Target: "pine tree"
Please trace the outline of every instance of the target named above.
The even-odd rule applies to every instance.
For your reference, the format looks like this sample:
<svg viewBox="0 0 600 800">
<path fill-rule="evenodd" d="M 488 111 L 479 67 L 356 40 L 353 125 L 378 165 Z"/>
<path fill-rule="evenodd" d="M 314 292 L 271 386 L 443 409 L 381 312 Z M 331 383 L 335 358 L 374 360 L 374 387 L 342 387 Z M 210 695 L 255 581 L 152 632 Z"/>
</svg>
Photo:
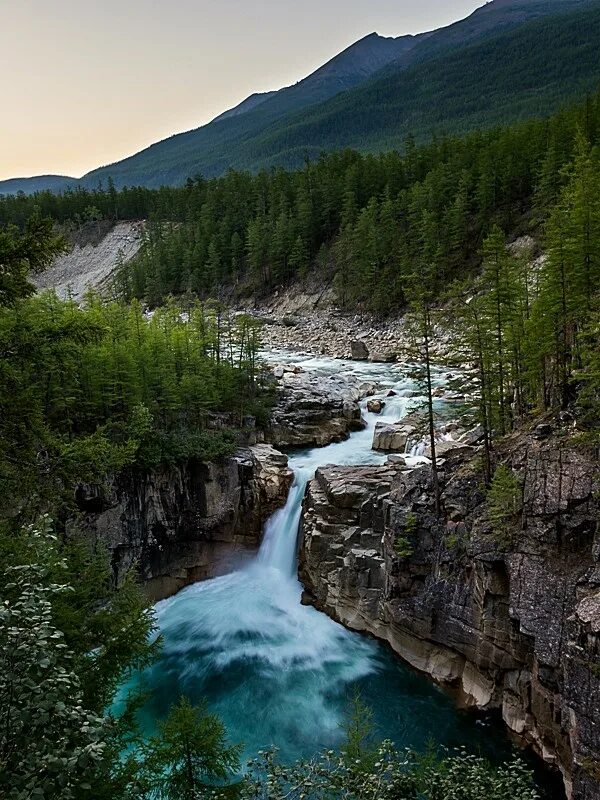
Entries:
<svg viewBox="0 0 600 800">
<path fill-rule="evenodd" d="M 231 777 L 239 767 L 240 746 L 228 744 L 224 726 L 217 716 L 209 713 L 205 704 L 194 706 L 183 696 L 171 710 L 166 720 L 159 723 L 157 734 L 149 738 L 142 748 L 142 770 L 149 795 L 160 800 L 198 800 L 203 797 L 211 797 L 215 785 L 220 785 Z"/>
</svg>

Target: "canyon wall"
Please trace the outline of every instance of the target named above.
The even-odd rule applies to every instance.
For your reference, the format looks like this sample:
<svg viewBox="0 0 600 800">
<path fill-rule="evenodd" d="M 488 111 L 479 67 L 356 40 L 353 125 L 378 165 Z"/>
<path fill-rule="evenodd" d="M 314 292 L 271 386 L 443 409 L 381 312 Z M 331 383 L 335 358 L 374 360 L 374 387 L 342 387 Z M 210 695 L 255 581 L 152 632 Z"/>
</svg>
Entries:
<svg viewBox="0 0 600 800">
<path fill-rule="evenodd" d="M 203 463 L 198 461 L 141 472 L 127 471 L 104 486 L 78 486 L 75 499 L 83 517 L 76 521 L 89 536 L 105 545 L 109 552 L 115 580 L 117 584 L 129 569 L 135 568 L 149 596 L 155 601 L 169 596 L 188 584 L 228 572 L 252 556 L 260 543 L 264 521 L 285 502 L 292 475 L 287 466 L 287 457 L 268 445 L 261 444 L 242 450 L 221 464 Z"/>
<path fill-rule="evenodd" d="M 305 600 L 352 629 L 368 632 L 388 642 L 402 658 L 440 683 L 457 691 L 466 705 L 484 709 L 498 709 L 511 732 L 562 771 L 568 795 L 576 800 L 597 800 L 600 796 L 600 549 L 597 455 L 563 437 L 542 438 L 534 432 L 509 439 L 500 455 L 519 483 L 521 500 L 517 509 L 507 512 L 508 529 L 501 534 L 491 522 L 477 464 L 460 453 L 442 463 L 442 515 L 436 517 L 430 468 L 407 470 L 395 464 L 378 467 L 329 467 L 320 469 L 306 491 L 300 576 L 305 586 Z"/>
</svg>

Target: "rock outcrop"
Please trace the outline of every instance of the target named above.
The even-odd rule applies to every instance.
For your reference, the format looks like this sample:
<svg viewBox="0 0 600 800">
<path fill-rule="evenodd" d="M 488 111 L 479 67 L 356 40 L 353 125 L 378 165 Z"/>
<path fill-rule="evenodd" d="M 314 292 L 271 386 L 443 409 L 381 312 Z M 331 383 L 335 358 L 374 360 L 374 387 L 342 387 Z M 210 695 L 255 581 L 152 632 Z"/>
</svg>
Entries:
<svg viewBox="0 0 600 800">
<path fill-rule="evenodd" d="M 369 351 L 367 346 L 365 342 L 361 340 L 352 340 L 350 343 L 351 358 L 355 360 L 369 360 Z"/>
<path fill-rule="evenodd" d="M 75 500 L 84 517 L 79 523 L 89 535 L 109 549 L 115 582 L 119 582 L 129 569 L 136 568 L 149 596 L 155 601 L 169 596 L 188 584 L 230 571 L 254 553 L 261 539 L 263 522 L 284 503 L 293 477 L 287 465 L 287 457 L 268 445 L 260 444 L 240 452 L 220 465 L 191 461 L 179 467 L 165 467 L 143 473 L 125 472 L 106 486 L 79 486 Z"/>
<path fill-rule="evenodd" d="M 579 800 L 596 800 L 600 795 L 600 540 L 596 455 L 557 437 L 541 440 L 533 434 L 520 436 L 506 444 L 503 459 L 522 488 L 522 507 L 504 532 L 491 527 L 479 474 L 473 461 L 464 452 L 446 461 L 442 474 L 443 514 L 436 519 L 429 467 L 410 471 L 394 463 L 379 467 L 320 469 L 306 492 L 300 575 L 305 586 L 305 599 L 349 627 L 383 638 L 408 662 L 459 693 L 465 705 L 499 711 L 509 729 L 562 772 L 569 797 Z"/>
<path fill-rule="evenodd" d="M 398 422 L 378 422 L 375 427 L 372 446 L 373 450 L 384 452 L 404 452 L 410 444 L 419 442 L 425 434 L 426 417 L 423 413 L 416 411 L 408 415 Z"/>
<path fill-rule="evenodd" d="M 270 423 L 265 433 L 267 440 L 277 447 L 299 447 L 322 446 L 348 438 L 349 433 L 364 428 L 359 402 L 366 394 L 368 387 L 361 387 L 340 376 L 320 376 L 306 372 L 287 371 L 276 367 L 274 373 L 279 382 L 279 399 L 272 413 Z"/>
<path fill-rule="evenodd" d="M 375 428 L 373 438 L 372 448 L 377 451 L 386 452 L 404 452 L 408 443 L 409 437 L 413 430 L 410 426 L 406 426 L 401 423 L 395 423 L 377 422 Z"/>
</svg>

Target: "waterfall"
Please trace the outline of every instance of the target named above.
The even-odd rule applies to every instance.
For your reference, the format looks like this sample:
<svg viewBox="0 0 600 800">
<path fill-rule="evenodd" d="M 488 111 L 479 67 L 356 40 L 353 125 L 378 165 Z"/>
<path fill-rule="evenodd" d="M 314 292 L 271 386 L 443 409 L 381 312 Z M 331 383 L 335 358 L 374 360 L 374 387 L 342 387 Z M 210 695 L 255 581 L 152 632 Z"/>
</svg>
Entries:
<svg viewBox="0 0 600 800">
<path fill-rule="evenodd" d="M 149 700 L 142 713 L 142 730 L 151 733 L 157 720 L 165 716 L 174 700 L 183 694 L 195 703 L 204 700 L 223 719 L 232 741 L 243 743 L 245 759 L 274 744 L 284 760 L 308 757 L 321 748 L 334 746 L 339 740 L 349 698 L 357 688 L 373 710 L 381 732 L 401 745 L 424 747 L 431 736 L 451 745 L 469 738 L 469 726 L 456 714 L 450 701 L 423 679 L 403 667 L 387 650 L 372 640 L 349 631 L 301 601 L 302 588 L 297 576 L 297 543 L 303 497 L 307 483 L 324 464 L 384 464 L 387 457 L 371 450 L 373 431 L 380 416 L 366 413 L 366 401 L 362 410 L 369 425 L 346 441 L 294 453 L 288 462 L 295 476 L 285 505 L 267 521 L 261 547 L 255 559 L 235 572 L 190 586 L 156 606 L 157 620 L 163 643 L 159 661 L 123 687 L 115 709 L 131 689 L 147 689 Z M 414 383 L 401 373 L 398 365 L 359 365 L 323 359 L 315 362 L 315 368 L 337 375 L 341 369 L 364 372 L 365 379 L 383 381 L 382 398 L 392 385 L 399 395 L 388 399 L 387 414 L 394 420 L 405 415 L 410 401 L 399 393 L 414 389 Z"/>
<path fill-rule="evenodd" d="M 273 514 L 265 525 L 263 541 L 256 560 L 261 564 L 278 569 L 286 576 L 293 577 L 296 573 L 297 538 L 300 522 L 302 503 L 307 482 L 311 476 L 309 470 L 300 468 L 295 471 L 294 481 L 290 489 L 285 506 Z"/>
</svg>

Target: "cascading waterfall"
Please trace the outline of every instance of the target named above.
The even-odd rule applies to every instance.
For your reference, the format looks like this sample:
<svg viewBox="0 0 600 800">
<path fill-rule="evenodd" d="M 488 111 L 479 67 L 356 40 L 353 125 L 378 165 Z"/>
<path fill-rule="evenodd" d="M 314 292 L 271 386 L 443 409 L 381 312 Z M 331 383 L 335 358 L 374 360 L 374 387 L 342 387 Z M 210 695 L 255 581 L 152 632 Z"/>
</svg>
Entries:
<svg viewBox="0 0 600 800">
<path fill-rule="evenodd" d="M 461 744 L 478 737 L 472 719 L 458 714 L 451 701 L 426 679 L 411 672 L 378 643 L 347 630 L 313 608 L 301 605 L 302 588 L 297 578 L 297 537 L 305 486 L 319 465 L 327 464 L 383 463 L 385 457 L 370 450 L 373 431 L 377 419 L 397 419 L 411 410 L 415 385 L 393 365 L 360 365 L 324 359 L 304 363 L 307 368 L 338 374 L 341 368 L 395 389 L 396 395 L 388 399 L 383 416 L 365 414 L 368 426 L 345 442 L 297 453 L 289 459 L 296 476 L 284 508 L 276 512 L 266 524 L 263 542 L 257 557 L 247 566 L 230 574 L 189 587 L 156 607 L 158 623 L 164 642 L 159 662 L 145 671 L 141 681 L 150 698 L 143 712 L 142 724 L 148 731 L 182 693 L 194 701 L 206 698 L 212 710 L 221 716 L 233 741 L 242 742 L 249 758 L 265 747 L 277 745 L 284 760 L 309 756 L 322 747 L 330 747 L 341 739 L 341 725 L 351 696 L 357 689 L 373 710 L 381 734 L 402 746 L 424 747 L 430 738 L 450 745 Z"/>
<path fill-rule="evenodd" d="M 265 526 L 263 539 L 257 559 L 260 564 L 280 570 L 283 575 L 292 578 L 296 572 L 296 550 L 298 529 L 299 529 L 303 498 L 306 486 L 312 476 L 309 470 L 305 468 L 298 468 L 295 473 L 294 479 L 285 506 L 273 514 Z"/>
</svg>

